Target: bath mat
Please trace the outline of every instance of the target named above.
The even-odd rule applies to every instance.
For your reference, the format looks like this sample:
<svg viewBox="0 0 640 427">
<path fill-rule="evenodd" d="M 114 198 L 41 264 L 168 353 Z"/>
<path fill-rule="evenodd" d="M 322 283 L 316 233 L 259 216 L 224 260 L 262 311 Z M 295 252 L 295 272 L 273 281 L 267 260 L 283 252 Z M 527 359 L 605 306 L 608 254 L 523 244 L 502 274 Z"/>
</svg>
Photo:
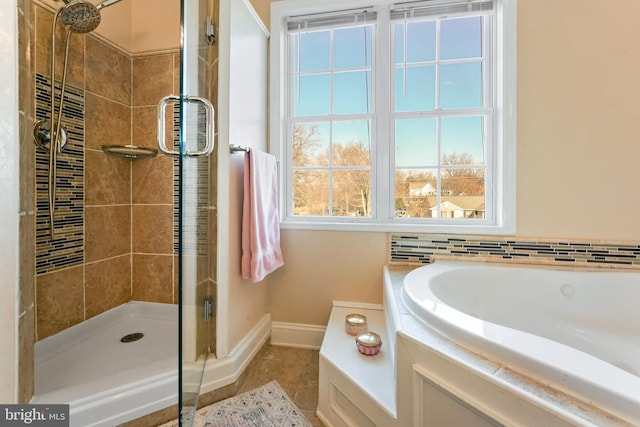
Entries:
<svg viewBox="0 0 640 427">
<path fill-rule="evenodd" d="M 197 427 L 313 427 L 310 423 L 301 412 L 275 380 L 258 388 L 199 409 L 196 413 L 193 426 Z M 160 427 L 174 427 L 178 425 L 177 420 L 163 425 Z"/>
</svg>

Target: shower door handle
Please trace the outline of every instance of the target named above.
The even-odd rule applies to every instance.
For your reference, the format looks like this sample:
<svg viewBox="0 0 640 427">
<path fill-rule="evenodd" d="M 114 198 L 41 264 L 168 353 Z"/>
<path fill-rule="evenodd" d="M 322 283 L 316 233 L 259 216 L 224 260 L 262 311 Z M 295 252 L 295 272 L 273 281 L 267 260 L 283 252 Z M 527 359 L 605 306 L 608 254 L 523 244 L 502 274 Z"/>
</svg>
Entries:
<svg viewBox="0 0 640 427">
<path fill-rule="evenodd" d="M 168 95 L 161 99 L 157 107 L 157 143 L 160 151 L 166 155 L 176 157 L 181 156 L 179 151 L 170 150 L 166 145 L 165 140 L 165 114 L 166 108 L 169 103 L 176 102 L 180 102 L 180 97 L 173 95 Z"/>
<path fill-rule="evenodd" d="M 209 100 L 205 98 L 193 96 L 187 96 L 181 97 L 174 95 L 168 95 L 160 100 L 157 109 L 157 132 L 158 146 L 161 152 L 169 156 L 177 157 L 180 156 L 180 151 L 171 150 L 166 146 L 165 139 L 165 113 L 167 105 L 172 102 L 198 103 L 203 105 L 205 112 L 205 121 L 204 125 L 205 133 L 205 145 L 202 150 L 194 151 L 186 151 L 185 154 L 188 157 L 205 157 L 211 154 L 214 148 L 215 114 L 213 106 Z M 199 123 L 197 125 L 199 129 L 202 125 Z"/>
<path fill-rule="evenodd" d="M 199 103 L 204 107 L 205 113 L 205 121 L 204 125 L 205 129 L 205 145 L 203 149 L 198 151 L 188 151 L 185 153 L 187 157 L 205 157 L 210 155 L 214 148 L 215 118 L 214 108 L 211 102 L 206 98 L 194 96 L 185 96 L 184 99 L 187 103 Z M 197 125 L 199 131 L 202 125 L 198 121 Z"/>
</svg>

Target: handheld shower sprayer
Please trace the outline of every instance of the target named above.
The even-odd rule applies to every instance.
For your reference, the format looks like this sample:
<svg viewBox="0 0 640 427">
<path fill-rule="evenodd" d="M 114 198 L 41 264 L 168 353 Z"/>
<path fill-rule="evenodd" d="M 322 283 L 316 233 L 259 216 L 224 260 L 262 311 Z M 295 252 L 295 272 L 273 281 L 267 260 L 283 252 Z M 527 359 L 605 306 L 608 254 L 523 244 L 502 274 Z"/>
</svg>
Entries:
<svg viewBox="0 0 640 427">
<path fill-rule="evenodd" d="M 76 0 L 70 2 L 62 8 L 62 21 L 66 28 L 72 32 L 77 33 L 87 33 L 97 28 L 101 21 L 101 17 L 100 10 L 122 0 L 105 0 L 97 5 L 94 5 L 85 0 Z"/>
<path fill-rule="evenodd" d="M 56 185 L 57 154 L 61 153 L 67 142 L 67 132 L 61 122 L 62 116 L 71 33 L 85 34 L 97 28 L 101 20 L 100 10 L 122 0 L 104 0 L 96 6 L 86 0 L 63 0 L 66 4 L 56 11 L 53 18 L 52 31 L 51 66 L 51 106 L 49 119 L 39 120 L 35 123 L 33 132 L 35 144 L 39 147 L 49 151 L 48 199 L 49 203 L 50 237 L 54 238 L 55 232 L 54 221 L 55 217 Z M 55 96 L 55 70 L 56 26 L 59 16 L 67 30 L 64 61 L 60 93 L 60 102 L 56 119 Z"/>
</svg>

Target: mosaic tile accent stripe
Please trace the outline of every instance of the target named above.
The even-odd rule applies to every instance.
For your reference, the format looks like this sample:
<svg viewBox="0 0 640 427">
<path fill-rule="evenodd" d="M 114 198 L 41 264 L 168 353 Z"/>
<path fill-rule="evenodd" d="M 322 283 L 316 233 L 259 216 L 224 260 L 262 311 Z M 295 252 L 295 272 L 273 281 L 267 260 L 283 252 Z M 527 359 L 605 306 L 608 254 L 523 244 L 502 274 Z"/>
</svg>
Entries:
<svg viewBox="0 0 640 427">
<path fill-rule="evenodd" d="M 196 254 L 200 256 L 208 255 L 209 231 L 209 157 L 201 157 L 199 158 L 183 158 L 183 166 L 188 166 L 182 171 L 184 183 L 182 197 L 183 208 L 185 212 L 182 223 L 184 234 L 183 249 L 186 254 Z M 206 135 L 206 113 L 203 108 L 199 108 L 198 113 L 191 116 L 191 122 L 187 123 L 187 140 L 199 142 L 198 150 L 203 147 Z M 180 158 L 174 158 L 174 253 L 178 253 L 179 249 L 180 181 Z M 173 130 L 174 150 L 178 150 L 180 141 L 179 124 L 180 119 L 178 109 L 174 109 L 173 124 Z M 195 239 L 189 238 L 195 234 Z M 197 148 L 190 147 L 191 151 Z"/>
<path fill-rule="evenodd" d="M 173 194 L 173 228 L 173 242 L 174 254 L 178 254 L 179 250 L 180 206 L 180 157 L 173 157 L 173 185 L 174 189 Z M 179 150 L 179 124 L 180 118 L 178 109 L 174 107 L 173 114 L 173 150 L 175 151 Z"/>
<path fill-rule="evenodd" d="M 36 274 L 43 274 L 58 269 L 82 264 L 84 257 L 83 251 L 84 231 L 84 91 L 68 84 L 65 90 L 65 103 L 62 113 L 62 121 L 67 130 L 68 142 L 62 153 L 58 155 L 57 168 L 57 184 L 55 226 L 56 234 L 54 239 L 50 239 L 49 226 L 48 180 L 49 162 L 48 150 L 36 149 Z M 50 78 L 36 73 L 35 95 L 36 99 L 36 119 L 47 119 L 50 114 Z M 56 106 L 60 101 L 60 86 L 56 83 Z"/>
<path fill-rule="evenodd" d="M 407 235 L 393 234 L 390 238 L 390 259 L 391 263 L 414 264 L 426 264 L 431 262 L 434 257 L 458 259 L 465 257 L 481 258 L 491 261 L 545 264 L 586 266 L 627 267 L 640 268 L 640 244 L 534 240 L 509 238 L 481 238 L 469 236 L 433 235 Z"/>
</svg>

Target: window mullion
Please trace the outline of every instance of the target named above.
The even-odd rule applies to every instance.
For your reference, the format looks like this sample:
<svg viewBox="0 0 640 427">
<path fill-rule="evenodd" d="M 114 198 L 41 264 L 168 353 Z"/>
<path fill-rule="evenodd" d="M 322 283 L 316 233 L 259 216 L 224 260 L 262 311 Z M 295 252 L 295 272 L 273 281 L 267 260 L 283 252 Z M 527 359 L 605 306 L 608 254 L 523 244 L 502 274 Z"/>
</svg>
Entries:
<svg viewBox="0 0 640 427">
<path fill-rule="evenodd" d="M 328 216 L 333 216 L 333 180 L 334 176 L 333 171 L 333 120 L 329 119 L 329 129 L 328 166 L 329 164 L 328 173 L 328 186 L 329 184 L 328 193 Z M 329 31 L 329 76 L 330 74 L 329 82 L 329 112 L 331 116 L 334 116 L 334 58 L 334 30 Z"/>
<path fill-rule="evenodd" d="M 494 113 L 496 104 L 496 100 L 493 95 L 495 92 L 495 83 L 493 63 L 494 47 L 494 30 L 492 16 L 484 16 L 482 20 L 482 27 L 483 85 L 485 91 L 482 105 L 491 111 L 484 118 L 485 127 L 484 125 L 485 151 L 485 218 L 492 220 L 496 219 L 495 205 L 494 201 L 496 196 L 494 191 L 496 179 L 495 175 L 496 157 L 496 148 L 494 143 L 489 144 L 488 141 L 496 141 L 494 125 Z"/>
<path fill-rule="evenodd" d="M 384 9 L 377 9 L 378 20 L 375 29 L 375 37 L 371 44 L 377 48 L 372 49 L 372 65 L 373 71 L 372 88 L 374 102 L 373 139 L 372 144 L 375 154 L 375 164 L 372 164 L 372 217 L 380 219 L 390 219 L 394 217 L 395 197 L 395 149 L 394 137 L 391 131 L 392 125 L 391 107 L 394 101 L 391 95 L 392 79 L 393 73 L 391 68 L 395 66 L 395 62 L 391 56 L 391 45 L 395 32 L 391 30 L 391 24 L 389 18 L 389 9 L 387 5 Z"/>
<path fill-rule="evenodd" d="M 504 114 L 498 114 L 497 109 L 503 104 L 497 99 L 498 89 L 498 84 L 497 75 L 499 68 L 496 61 L 499 56 L 496 39 L 497 35 L 496 19 L 494 15 L 485 18 L 486 28 L 484 32 L 488 54 L 485 55 L 486 66 L 490 71 L 487 76 L 487 80 L 491 89 L 490 94 L 491 103 L 490 106 L 491 111 L 488 116 L 487 125 L 487 140 L 491 141 L 490 148 L 491 152 L 487 156 L 488 162 L 486 170 L 490 172 L 489 177 L 490 191 L 487 191 L 488 197 L 487 202 L 491 203 L 490 208 L 490 219 L 495 222 L 499 222 L 498 216 L 501 209 L 497 206 L 503 199 L 503 193 L 499 197 L 497 193 L 499 187 L 502 189 L 498 172 L 502 178 L 504 164 L 497 157 L 505 152 L 501 144 L 504 143 L 504 135 L 499 135 L 498 125 L 499 121 L 498 118 L 504 118 Z"/>
<path fill-rule="evenodd" d="M 436 120 L 436 165 L 437 163 L 436 172 L 437 175 L 436 180 L 436 218 L 441 218 L 441 207 L 442 199 L 441 201 L 442 191 L 442 157 L 441 149 L 442 151 L 441 142 L 441 125 L 442 117 L 438 116 Z"/>
<path fill-rule="evenodd" d="M 436 38 L 435 43 L 435 107 L 437 111 L 441 108 L 440 93 L 440 54 L 441 56 L 440 47 L 440 34 L 441 20 L 436 20 L 436 30 L 435 34 Z"/>
<path fill-rule="evenodd" d="M 286 141 L 290 141 L 293 137 L 293 121 L 296 96 L 296 79 L 300 79 L 299 68 L 296 71 L 296 59 L 294 53 L 301 42 L 300 33 L 297 36 L 297 46 L 288 45 L 287 54 L 287 76 L 286 80 L 288 88 L 287 95 L 288 103 L 285 110 L 286 126 L 284 133 L 286 137 Z M 287 195 L 284 199 L 284 208 L 287 216 L 293 215 L 293 192 L 294 178 L 290 172 L 285 175 L 284 189 Z M 283 161 L 285 170 L 290 170 L 293 166 L 293 148 L 291 144 L 285 144 L 284 150 L 285 156 Z M 286 36 L 289 41 L 292 36 Z"/>
<path fill-rule="evenodd" d="M 424 118 L 447 117 L 481 116 L 487 116 L 492 113 L 492 109 L 488 108 L 468 108 L 466 109 L 455 109 L 449 110 L 437 109 L 425 111 L 405 112 L 391 112 L 393 118 Z"/>
<path fill-rule="evenodd" d="M 436 61 L 435 70 L 435 96 L 436 130 L 436 208 L 436 218 L 441 218 L 442 190 L 442 168 L 441 125 L 442 115 L 439 113 L 442 112 L 440 94 L 441 56 L 441 20 L 437 19 L 436 24 L 435 57 Z"/>
</svg>

